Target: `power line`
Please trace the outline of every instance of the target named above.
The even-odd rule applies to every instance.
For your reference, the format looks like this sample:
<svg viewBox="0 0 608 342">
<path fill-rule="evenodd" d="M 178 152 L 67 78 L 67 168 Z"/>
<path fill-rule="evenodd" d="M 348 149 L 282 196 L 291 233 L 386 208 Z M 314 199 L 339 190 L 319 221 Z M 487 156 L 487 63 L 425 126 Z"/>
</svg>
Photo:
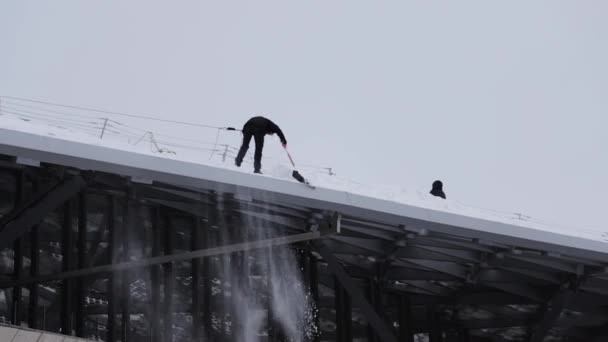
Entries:
<svg viewBox="0 0 608 342">
<path fill-rule="evenodd" d="M 85 121 L 81 119 L 77 119 L 61 117 L 54 115 L 49 114 L 47 113 L 33 112 L 29 110 L 26 110 L 0 104 L 0 108 L 9 109 L 7 110 L 15 111 L 28 114 L 35 115 L 43 117 L 47 117 L 58 120 L 75 122 L 79 123 L 94 124 L 101 124 L 101 122 L 90 121 Z M 101 118 L 99 118 L 87 117 L 92 120 L 95 119 L 101 120 Z"/>
<path fill-rule="evenodd" d="M 22 104 L 17 102 L 7 101 L 2 101 L 2 104 L 7 104 L 35 110 L 39 110 L 56 114 L 59 114 L 63 116 L 72 116 L 85 118 L 96 119 L 104 119 L 97 116 L 92 116 L 80 114 L 61 112 L 63 111 L 58 111 L 46 108 L 39 107 L 35 106 L 30 106 Z"/>
<path fill-rule="evenodd" d="M 136 118 L 151 120 L 162 122 L 178 124 L 191 126 L 198 127 L 216 129 L 224 129 L 235 130 L 228 127 L 221 127 L 201 124 L 181 121 L 172 120 L 164 119 L 141 115 L 130 114 L 118 112 L 75 106 L 58 104 L 49 102 L 34 100 L 8 96 L 0 96 L 2 98 L 4 98 L 21 101 L 36 103 L 54 106 L 94 112 Z"/>
<path fill-rule="evenodd" d="M 88 125 L 83 123 L 72 123 L 64 121 L 60 119 L 51 119 L 44 117 L 39 116 L 30 114 L 24 114 L 11 111 L 4 109 L 0 109 L 2 113 L 13 115 L 22 119 L 27 118 L 27 120 L 36 120 L 56 125 L 61 125 L 77 127 L 81 128 L 94 129 L 99 129 L 101 128 L 92 125 Z"/>
</svg>

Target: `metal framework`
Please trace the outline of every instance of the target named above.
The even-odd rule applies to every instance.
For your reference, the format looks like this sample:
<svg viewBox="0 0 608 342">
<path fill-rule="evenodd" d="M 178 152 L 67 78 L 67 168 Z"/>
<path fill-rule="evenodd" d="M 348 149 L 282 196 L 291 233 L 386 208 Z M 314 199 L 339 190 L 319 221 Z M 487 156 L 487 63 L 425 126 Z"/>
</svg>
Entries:
<svg viewBox="0 0 608 342">
<path fill-rule="evenodd" d="M 312 322 L 318 330 L 305 336 L 308 341 L 436 342 L 545 341 L 603 341 L 608 334 L 608 254 L 595 244 L 590 250 L 581 249 L 572 240 L 556 253 L 556 238 L 549 243 L 493 234 L 490 227 L 474 231 L 469 227 L 443 223 L 443 215 L 426 221 L 413 211 L 398 217 L 390 207 L 386 212 L 364 209 L 358 210 L 327 200 L 310 200 L 311 195 L 277 194 L 210 181 L 193 181 L 188 176 L 171 183 L 158 176 L 143 183 L 134 181 L 135 174 L 109 171 L 110 166 L 92 163 L 90 168 L 79 167 L 66 157 L 25 165 L 17 163 L 20 154 L 0 144 L 0 242 L 0 322 L 101 341 L 235 341 L 244 328 L 235 321 L 240 306 L 232 291 L 240 280 L 256 288 L 259 303 L 265 303 L 265 321 L 257 335 L 260 341 L 287 341 L 286 332 L 279 323 L 281 313 L 272 309 L 267 260 L 259 257 L 262 251 L 288 250 L 293 253 L 305 287 L 316 309 Z M 226 278 L 226 268 L 243 275 L 237 279 Z M 42 155 L 23 152 L 28 159 Z"/>
</svg>

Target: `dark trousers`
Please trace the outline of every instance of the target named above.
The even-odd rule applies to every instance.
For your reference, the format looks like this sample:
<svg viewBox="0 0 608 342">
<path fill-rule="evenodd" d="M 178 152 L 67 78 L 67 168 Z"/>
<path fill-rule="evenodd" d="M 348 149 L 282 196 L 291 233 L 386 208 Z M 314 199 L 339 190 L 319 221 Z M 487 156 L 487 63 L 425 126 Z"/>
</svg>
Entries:
<svg viewBox="0 0 608 342">
<path fill-rule="evenodd" d="M 235 161 L 237 166 L 240 166 L 248 150 L 252 137 L 254 138 L 255 142 L 254 167 L 255 172 L 260 172 L 261 168 L 261 164 L 262 154 L 264 143 L 264 134 L 257 133 L 253 131 L 247 130 L 243 130 L 243 141 Z"/>
</svg>

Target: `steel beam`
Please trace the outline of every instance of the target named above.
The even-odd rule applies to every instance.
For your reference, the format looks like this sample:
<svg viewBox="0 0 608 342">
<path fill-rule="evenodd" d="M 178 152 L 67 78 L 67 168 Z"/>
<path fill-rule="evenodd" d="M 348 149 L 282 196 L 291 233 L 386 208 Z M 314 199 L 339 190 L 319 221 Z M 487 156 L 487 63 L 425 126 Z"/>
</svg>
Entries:
<svg viewBox="0 0 608 342">
<path fill-rule="evenodd" d="M 72 202 L 68 202 L 64 205 L 63 214 L 63 219 L 62 232 L 63 236 L 61 245 L 62 251 L 62 272 L 69 272 L 73 266 L 73 259 L 74 255 L 73 250 L 72 217 Z M 73 325 L 73 302 L 72 298 L 73 284 L 72 279 L 63 279 L 61 295 L 61 330 L 64 335 L 72 335 Z"/>
<path fill-rule="evenodd" d="M 39 276 L 40 262 L 39 226 L 36 226 L 31 229 L 30 238 L 31 254 L 30 277 L 33 278 Z M 38 284 L 34 283 L 29 286 L 30 296 L 30 300 L 28 310 L 28 327 L 34 329 L 38 329 L 38 309 L 39 297 Z"/>
<path fill-rule="evenodd" d="M 213 337 L 212 329 L 212 280 L 212 274 L 210 258 L 203 258 L 202 265 L 203 263 L 203 285 L 204 289 L 203 296 L 203 326 L 205 335 L 209 340 Z M 204 225 L 205 228 L 203 232 L 204 240 L 202 244 L 202 248 L 207 248 L 211 246 L 212 233 L 211 235 L 210 225 Z"/>
<path fill-rule="evenodd" d="M 575 297 L 575 292 L 569 288 L 564 288 L 557 292 L 557 293 L 550 301 L 547 306 L 539 323 L 535 327 L 531 336 L 528 342 L 542 342 L 560 317 L 563 311 Z"/>
<path fill-rule="evenodd" d="M 334 276 L 334 287 L 336 315 L 336 328 L 337 342 L 348 342 L 352 341 L 352 311 L 351 300 L 347 292 L 340 283 L 339 279 Z"/>
<path fill-rule="evenodd" d="M 203 323 L 201 295 L 201 259 L 194 259 L 192 262 L 192 303 L 193 335 L 194 341 L 200 341 L 203 337 Z M 201 220 L 197 217 L 193 217 L 192 234 L 192 252 L 203 248 L 201 241 L 201 235 L 203 227 Z"/>
<path fill-rule="evenodd" d="M 87 221 L 88 217 L 87 212 L 87 196 L 85 192 L 79 193 L 78 220 L 78 269 L 84 269 L 87 265 L 86 251 L 87 243 Z M 76 306 L 76 336 L 81 337 L 85 337 L 85 316 L 84 310 L 85 304 L 85 279 L 79 278 L 77 281 Z"/>
<path fill-rule="evenodd" d="M 24 247 L 22 238 L 15 240 L 13 244 L 14 253 L 13 274 L 13 278 L 19 280 L 22 276 Z M 13 289 L 13 302 L 11 316 L 11 320 L 13 324 L 19 326 L 21 322 L 22 308 L 21 309 L 22 290 L 21 286 L 15 286 Z M 17 208 L 24 202 L 26 194 L 25 185 L 25 175 L 23 171 L 18 171 L 15 173 L 16 195 L 14 201 L 14 208 Z"/>
<path fill-rule="evenodd" d="M 460 280 L 459 278 L 448 274 L 434 271 L 421 270 L 417 269 L 412 269 L 404 267 L 393 266 L 387 275 L 387 280 L 391 280 L 406 281 L 410 280 L 445 281 L 456 281 Z"/>
<path fill-rule="evenodd" d="M 160 318 L 161 312 L 161 265 L 152 265 L 150 269 L 151 275 L 151 309 L 150 328 L 151 342 L 161 342 Z M 160 211 L 158 208 L 154 208 L 152 216 L 152 233 L 153 237 L 152 248 L 152 256 L 155 257 L 162 255 L 161 242 L 162 238 L 160 221 L 161 219 Z"/>
<path fill-rule="evenodd" d="M 398 265 L 403 265 L 407 266 L 408 263 L 417 266 L 426 268 L 463 280 L 467 279 L 467 269 L 461 265 L 451 262 L 445 262 L 426 260 L 404 259 L 400 259 L 395 263 Z M 484 285 L 498 289 L 510 293 L 532 299 L 537 302 L 544 302 L 546 297 L 543 292 L 528 284 L 514 283 L 502 283 L 491 281 L 485 277 L 481 283 Z M 501 275 L 505 272 L 495 271 L 495 275 Z M 395 276 L 388 274 L 390 279 L 395 279 Z M 391 273 L 396 272 L 393 269 Z M 404 275 L 407 276 L 407 270 Z M 402 279 L 396 278 L 397 281 Z"/>
<path fill-rule="evenodd" d="M 401 295 L 397 298 L 399 298 L 399 306 L 398 310 L 399 320 L 399 329 L 400 341 L 405 342 L 414 342 L 413 323 L 411 308 L 411 304 L 407 297 Z"/>
<path fill-rule="evenodd" d="M 467 268 L 457 263 L 453 262 L 448 262 L 427 260 L 407 259 L 402 258 L 398 260 L 413 265 L 426 268 L 458 278 L 462 279 L 466 279 L 467 272 Z"/>
<path fill-rule="evenodd" d="M 173 263 L 169 262 L 163 264 L 164 290 L 164 307 L 163 305 L 164 312 L 163 325 L 164 323 L 163 335 L 164 339 L 163 342 L 173 342 L 173 303 L 174 305 L 173 294 L 175 287 L 175 267 Z M 171 219 L 169 215 L 163 215 L 164 245 L 163 247 L 165 255 L 171 255 L 173 251 L 174 232 L 171 228 Z"/>
<path fill-rule="evenodd" d="M 367 282 L 367 296 L 371 306 L 372 305 L 375 308 L 376 312 L 379 312 L 379 307 L 381 307 L 381 295 L 379 292 L 378 280 L 374 279 L 369 279 Z M 371 342 L 378 342 L 372 326 L 368 323 L 367 333 L 368 341 Z"/>
<path fill-rule="evenodd" d="M 117 275 L 115 271 L 109 274 L 108 288 L 107 286 L 108 296 L 108 310 L 107 329 L 106 342 L 116 342 L 116 322 L 118 310 L 118 306 Z M 108 254 L 108 266 L 110 266 L 117 260 L 118 242 L 118 237 L 116 223 L 116 205 L 114 197 L 108 197 L 108 230 L 109 234 L 108 241 L 109 239 Z"/>
<path fill-rule="evenodd" d="M 351 299 L 354 304 L 361 309 L 367 320 L 372 326 L 376 334 L 382 342 L 397 342 L 398 340 L 394 335 L 391 327 L 386 324 L 369 303 L 362 292 L 354 283 L 352 279 L 343 268 L 339 261 L 321 241 L 315 241 L 315 247 L 318 252 L 328 264 L 328 267 L 331 272 L 338 280 L 350 296 Z"/>
<path fill-rule="evenodd" d="M 134 207 L 135 205 L 131 197 L 131 193 L 129 188 L 128 194 L 123 205 L 123 211 L 121 231 L 122 252 L 121 259 L 124 263 L 130 259 L 131 248 L 130 250 L 131 237 L 137 223 L 134 217 L 135 211 Z M 130 338 L 130 314 L 131 298 L 130 293 L 131 273 L 125 270 L 119 273 L 120 279 L 121 316 L 121 342 L 129 342 Z"/>
<path fill-rule="evenodd" d="M 21 302 L 22 296 L 22 288 L 19 284 L 13 288 L 11 318 L 13 325 L 19 326 L 21 322 L 22 308 Z M 18 281 L 22 276 L 23 262 L 23 243 L 22 239 L 18 239 L 13 243 L 14 253 L 14 263 L 13 278 Z"/>
<path fill-rule="evenodd" d="M 31 254 L 30 257 L 31 261 L 30 268 L 30 277 L 34 278 L 39 275 L 40 265 L 40 242 L 39 225 L 35 225 L 30 232 L 30 250 Z M 34 329 L 38 329 L 38 314 L 39 292 L 39 285 L 35 283 L 30 285 L 29 289 L 30 293 L 30 298 L 28 310 L 28 327 Z M 40 182 L 38 179 L 33 182 L 33 187 L 32 192 L 37 193 L 40 187 Z"/>
<path fill-rule="evenodd" d="M 35 278 L 22 279 L 17 281 L 8 281 L 0 282 L 0 289 L 21 285 L 67 279 L 106 273 L 129 270 L 135 268 L 140 268 L 193 259 L 225 254 L 229 254 L 241 251 L 251 250 L 265 248 L 272 246 L 286 245 L 298 242 L 313 240 L 322 237 L 322 233 L 318 231 L 310 232 L 248 242 L 239 243 L 208 248 L 200 250 L 180 253 L 171 255 L 166 255 L 139 260 L 100 266 L 85 269 L 46 275 Z"/>
<path fill-rule="evenodd" d="M 526 284 L 516 283 L 503 283 L 487 282 L 483 282 L 483 286 L 484 285 L 498 289 L 508 293 L 524 297 L 540 303 L 544 303 L 547 297 L 544 292 L 540 290 Z"/>
<path fill-rule="evenodd" d="M 555 260 L 549 257 L 528 256 L 506 253 L 505 252 L 504 256 L 511 259 L 520 261 L 526 263 L 535 265 L 540 266 L 546 269 L 549 269 L 560 272 L 567 272 L 573 274 L 578 274 L 578 270 L 577 266 L 570 263 Z"/>
<path fill-rule="evenodd" d="M 22 203 L 10 213 L 0 219 L 0 248 L 4 248 L 12 245 L 14 241 L 28 233 L 34 226 L 41 222 L 47 215 L 55 210 L 69 199 L 79 192 L 86 184 L 84 180 L 81 176 L 73 176 L 58 183 L 35 195 L 29 200 Z"/>
</svg>

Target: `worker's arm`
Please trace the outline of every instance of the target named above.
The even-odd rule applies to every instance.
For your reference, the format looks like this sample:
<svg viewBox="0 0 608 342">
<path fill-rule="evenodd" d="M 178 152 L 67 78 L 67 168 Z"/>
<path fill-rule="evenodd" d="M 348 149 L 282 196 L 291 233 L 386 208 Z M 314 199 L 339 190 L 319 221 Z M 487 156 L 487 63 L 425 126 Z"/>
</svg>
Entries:
<svg viewBox="0 0 608 342">
<path fill-rule="evenodd" d="M 282 131 L 279 127 L 279 126 L 273 123 L 271 123 L 271 127 L 272 131 L 278 135 L 283 145 L 286 145 L 287 143 L 286 139 Z"/>
</svg>

